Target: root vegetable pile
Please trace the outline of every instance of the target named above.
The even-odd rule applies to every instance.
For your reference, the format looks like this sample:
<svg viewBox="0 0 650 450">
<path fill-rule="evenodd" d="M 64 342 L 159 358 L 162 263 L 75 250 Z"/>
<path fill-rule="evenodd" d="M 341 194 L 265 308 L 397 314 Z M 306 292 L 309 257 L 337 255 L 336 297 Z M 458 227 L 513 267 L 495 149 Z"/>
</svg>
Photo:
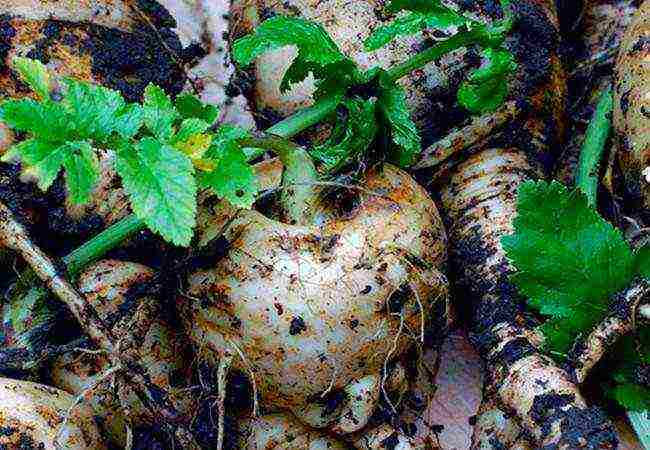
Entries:
<svg viewBox="0 0 650 450">
<path fill-rule="evenodd" d="M 196 17 L 192 27 L 206 29 L 204 42 L 182 47 L 175 18 L 157 1 L 99 0 L 88 2 L 17 0 L 0 8 L 0 340 L 0 448 L 322 449 L 397 450 L 445 448 L 427 414 L 434 395 L 441 346 L 451 326 L 465 328 L 485 364 L 482 402 L 473 420 L 472 449 L 615 449 L 621 444 L 615 422 L 626 412 L 647 448 L 642 412 L 650 409 L 650 112 L 649 91 L 650 2 L 594 0 L 574 3 L 549 0 L 443 1 L 290 0 L 283 3 L 236 0 L 224 5 L 194 5 L 210 17 Z M 210 88 L 187 71 L 201 58 L 220 62 Z M 249 111 L 255 120 L 235 120 L 233 110 Z"/>
</svg>

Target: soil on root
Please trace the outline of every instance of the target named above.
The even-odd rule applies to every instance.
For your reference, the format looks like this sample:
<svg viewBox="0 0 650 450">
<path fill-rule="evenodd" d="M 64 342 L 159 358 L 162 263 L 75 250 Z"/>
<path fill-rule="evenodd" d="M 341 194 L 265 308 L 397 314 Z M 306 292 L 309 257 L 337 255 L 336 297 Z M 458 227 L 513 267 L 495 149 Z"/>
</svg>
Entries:
<svg viewBox="0 0 650 450">
<path fill-rule="evenodd" d="M 9 57 L 15 50 L 28 51 L 24 56 L 46 63 L 55 62 L 61 72 L 78 78 L 96 81 L 107 87 L 119 90 L 128 101 L 139 101 L 148 83 L 155 83 L 172 95 L 178 94 L 185 84 L 186 75 L 181 63 L 185 56 L 179 38 L 169 26 L 173 25 L 173 19 L 165 19 L 162 12 L 152 6 L 147 9 L 158 11 L 150 23 L 139 23 L 129 32 L 95 24 L 70 22 L 57 20 L 24 20 L 5 15 L 0 17 L 0 92 L 13 97 L 28 94 L 29 90 L 10 67 Z M 158 3 L 146 1 L 153 5 Z"/>
</svg>

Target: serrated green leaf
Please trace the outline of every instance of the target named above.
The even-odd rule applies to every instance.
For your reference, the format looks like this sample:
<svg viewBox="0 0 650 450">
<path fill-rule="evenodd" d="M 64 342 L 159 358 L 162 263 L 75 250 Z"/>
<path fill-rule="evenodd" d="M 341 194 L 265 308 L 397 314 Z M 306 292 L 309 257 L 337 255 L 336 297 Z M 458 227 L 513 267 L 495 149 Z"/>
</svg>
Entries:
<svg viewBox="0 0 650 450">
<path fill-rule="evenodd" d="M 635 272 L 641 276 L 645 278 L 650 280 L 650 245 L 645 245 L 645 246 L 637 250 L 634 255 L 635 263 Z"/>
<path fill-rule="evenodd" d="M 181 124 L 177 133 L 172 140 L 172 145 L 177 149 L 187 155 L 192 161 L 195 167 L 205 170 L 210 170 L 214 167 L 213 163 L 203 157 L 211 145 L 213 137 L 211 133 L 206 133 L 209 127 L 208 123 L 200 119 L 194 118 L 184 120 Z"/>
<path fill-rule="evenodd" d="M 366 50 L 370 51 L 379 49 L 390 42 L 398 36 L 415 34 L 425 29 L 445 30 L 453 26 L 460 26 L 471 21 L 452 9 L 444 5 L 438 0 L 393 0 L 387 8 L 389 12 L 396 13 L 409 10 L 408 14 L 398 16 L 389 24 L 378 27 L 364 43 Z"/>
<path fill-rule="evenodd" d="M 202 103 L 196 96 L 185 93 L 176 97 L 175 104 L 176 109 L 183 119 L 198 118 L 212 125 L 219 115 L 219 109 L 212 105 Z"/>
<path fill-rule="evenodd" d="M 416 11 L 397 17 L 388 24 L 379 27 L 368 37 L 364 43 L 366 50 L 371 51 L 376 50 L 384 46 L 399 36 L 416 34 L 426 29 L 432 29 L 443 30 L 453 26 L 459 26 L 467 22 L 466 18 L 452 10 L 445 7 L 433 8 L 433 11 L 420 12 Z"/>
<path fill-rule="evenodd" d="M 325 30 L 320 24 L 303 19 L 294 17 L 275 16 L 263 22 L 256 28 L 255 33 L 236 40 L 233 46 L 233 56 L 236 62 L 244 66 L 249 65 L 256 58 L 267 51 L 288 46 L 296 46 L 298 54 L 284 76 L 281 85 L 281 90 L 287 90 L 291 84 L 302 80 L 311 72 L 317 80 L 339 80 L 339 89 L 344 90 L 350 80 L 355 79 L 357 69 L 355 64 L 343 54 Z M 326 83 L 328 87 L 333 83 Z"/>
<path fill-rule="evenodd" d="M 402 16 L 396 18 L 388 24 L 379 27 L 368 37 L 364 43 L 365 49 L 369 51 L 374 51 L 384 46 L 397 37 L 403 35 L 408 35 L 417 33 L 423 30 L 426 26 L 426 15 L 421 13 L 413 13 Z"/>
<path fill-rule="evenodd" d="M 522 294 L 529 298 L 529 305 L 538 310 L 541 314 L 563 319 L 551 322 L 543 328 L 551 350 L 562 353 L 568 350 L 567 344 L 580 333 L 586 333 L 607 314 L 610 296 L 628 286 L 634 275 L 634 262 L 631 250 L 620 232 L 589 207 L 583 194 L 578 191 L 571 191 L 557 182 L 527 182 L 520 186 L 517 205 L 518 214 L 514 221 L 514 233 L 502 239 L 503 248 L 516 270 L 511 279 Z"/>
<path fill-rule="evenodd" d="M 174 132 L 173 125 L 179 115 L 173 105 L 171 100 L 163 90 L 163 89 L 150 83 L 145 89 L 144 95 L 143 110 L 144 121 L 145 125 L 158 140 L 165 142 L 171 138 Z"/>
<path fill-rule="evenodd" d="M 232 125 L 224 124 L 218 128 L 213 137 L 212 144 L 204 157 L 217 161 L 222 157 L 224 149 L 231 142 L 245 137 L 249 135 L 248 131 L 240 127 Z"/>
<path fill-rule="evenodd" d="M 42 99 L 48 99 L 50 94 L 49 92 L 50 86 L 50 75 L 46 67 L 40 61 L 28 58 L 16 56 L 12 60 L 14 69 L 17 71 L 23 81 Z"/>
<path fill-rule="evenodd" d="M 63 164 L 66 154 L 65 145 L 57 146 L 51 143 L 34 139 L 29 139 L 20 143 L 16 147 L 23 163 L 23 174 L 36 179 L 38 187 L 43 191 L 47 191 L 56 178 Z"/>
<path fill-rule="evenodd" d="M 406 95 L 403 88 L 396 83 L 384 84 L 378 98 L 377 106 L 383 118 L 383 121 L 388 124 L 391 140 L 393 144 L 390 154 L 390 160 L 401 167 L 406 167 L 412 164 L 421 150 L 421 142 L 418 130 L 410 115 L 410 111 L 406 99 Z"/>
<path fill-rule="evenodd" d="M 268 51 L 274 49 L 294 45 L 298 47 L 301 60 L 323 66 L 341 60 L 345 58 L 335 43 L 320 24 L 296 17 L 275 16 L 261 23 L 256 29 L 254 34 L 238 39 L 233 46 L 233 54 L 235 61 L 244 66 L 248 66 L 255 58 Z"/>
<path fill-rule="evenodd" d="M 166 240 L 177 245 L 189 246 L 196 220 L 196 198 L 197 190 L 192 163 L 187 157 L 169 145 L 152 138 L 144 138 L 134 147 L 123 147 L 118 150 L 116 164 L 117 170 L 122 179 L 123 185 L 130 197 L 134 213 L 145 222 L 150 229 L 158 233 Z"/>
<path fill-rule="evenodd" d="M 440 0 L 392 0 L 387 8 L 388 11 L 394 13 L 401 11 L 411 11 L 423 13 L 435 13 L 449 8 L 445 7 Z"/>
<path fill-rule="evenodd" d="M 256 178 L 253 170 L 243 149 L 237 144 L 237 140 L 249 134 L 244 130 L 234 126 L 222 126 L 216 131 L 212 144 L 205 157 L 214 163 L 215 169 L 211 171 L 199 172 L 198 176 L 201 187 L 210 189 L 221 198 L 225 199 L 236 206 L 249 209 L 255 200 L 258 189 Z"/>
<path fill-rule="evenodd" d="M 508 50 L 488 48 L 483 51 L 483 56 L 488 63 L 483 67 L 473 70 L 458 90 L 457 97 L 460 104 L 472 113 L 478 114 L 493 111 L 502 105 L 508 94 L 508 76 L 515 71 L 517 67 L 513 56 Z"/>
<path fill-rule="evenodd" d="M 64 153 L 63 165 L 65 169 L 65 178 L 68 195 L 69 200 L 74 204 L 84 204 L 91 200 L 91 194 L 99 178 L 99 162 L 96 154 L 92 147 L 88 142 L 82 141 L 67 143 L 62 150 Z"/>
<path fill-rule="evenodd" d="M 115 130 L 122 138 L 127 139 L 133 138 L 139 131 L 143 123 L 143 118 L 144 114 L 142 106 L 138 104 L 129 104 L 122 109 L 115 118 L 114 127 Z"/>
<path fill-rule="evenodd" d="M 15 130 L 25 132 L 32 132 L 39 129 L 42 125 L 42 119 L 43 109 L 40 103 L 31 99 L 25 98 L 17 100 L 9 100 L 3 101 L 0 105 L 0 120 Z"/>
<path fill-rule="evenodd" d="M 310 152 L 311 156 L 329 171 L 334 171 L 343 165 L 351 158 L 365 153 L 375 138 L 378 129 L 375 116 L 375 102 L 371 100 L 365 100 L 358 98 L 346 98 L 341 105 L 347 110 L 347 114 L 339 119 L 331 135 L 325 143 L 313 147 Z"/>
<path fill-rule="evenodd" d="M 184 142 L 192 136 L 198 134 L 205 132 L 210 126 L 207 122 L 197 118 L 190 118 L 182 121 L 178 131 L 172 140 L 173 143 Z"/>
<path fill-rule="evenodd" d="M 69 114 L 69 119 L 75 131 L 75 137 L 80 140 L 91 139 L 98 141 L 103 141 L 115 131 L 118 124 L 117 118 L 126 107 L 126 103 L 119 92 L 97 85 L 72 79 L 65 79 L 67 89 L 64 95 L 63 102 Z"/>
<path fill-rule="evenodd" d="M 57 103 L 52 102 L 40 103 L 30 99 L 22 99 L 18 100 L 8 100 L 0 104 L 0 119 L 15 130 L 30 133 L 43 140 L 54 142 L 64 142 L 69 138 L 71 122 L 62 107 Z"/>
</svg>

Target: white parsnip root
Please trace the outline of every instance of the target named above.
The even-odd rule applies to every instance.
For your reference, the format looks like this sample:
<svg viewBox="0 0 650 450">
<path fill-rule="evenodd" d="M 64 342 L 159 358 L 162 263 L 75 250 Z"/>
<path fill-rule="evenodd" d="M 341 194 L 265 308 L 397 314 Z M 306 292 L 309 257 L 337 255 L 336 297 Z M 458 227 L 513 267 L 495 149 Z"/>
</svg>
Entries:
<svg viewBox="0 0 650 450">
<path fill-rule="evenodd" d="M 445 259 L 445 236 L 435 206 L 424 191 L 405 173 L 387 164 L 368 170 L 362 190 L 336 188 L 342 203 L 324 202 L 316 214 L 316 225 L 294 226 L 269 219 L 257 211 L 237 211 L 222 203 L 213 208 L 210 220 L 201 223 L 201 243 L 221 241 L 223 255 L 189 276 L 188 298 L 179 299 L 180 310 L 186 310 L 187 330 L 201 355 L 217 364 L 222 355 L 233 354 L 233 367 L 250 374 L 257 386 L 261 408 L 272 411 L 289 411 L 305 424 L 345 435 L 356 432 L 362 428 L 375 410 L 382 394 L 392 387 L 393 361 L 406 357 L 406 351 L 422 342 L 422 330 L 444 336 L 448 314 L 446 278 L 439 272 Z"/>
<path fill-rule="evenodd" d="M 196 406 L 194 399 L 183 390 L 185 384 L 172 379 L 180 376 L 186 366 L 183 356 L 183 348 L 176 333 L 161 318 L 159 301 L 155 294 L 155 275 L 152 270 L 139 264 L 113 260 L 103 260 L 86 269 L 79 277 L 80 291 L 117 336 L 120 352 L 135 353 L 154 386 L 170 393 L 170 400 L 182 415 L 189 417 Z M 50 376 L 54 385 L 75 395 L 86 394 L 87 401 L 101 418 L 102 428 L 117 445 L 125 446 L 127 425 L 134 428 L 157 424 L 159 419 L 146 403 L 142 402 L 135 391 L 120 376 L 117 380 L 117 388 L 113 389 L 114 380 L 104 380 L 100 385 L 96 385 L 103 373 L 111 369 L 111 357 L 103 351 L 73 351 L 65 354 L 53 361 Z M 91 385 L 93 392 L 85 394 Z"/>
<path fill-rule="evenodd" d="M 586 378 L 591 370 L 617 341 L 620 338 L 635 331 L 637 327 L 647 322 L 650 318 L 645 315 L 650 299 L 650 283 L 643 279 L 639 279 L 630 287 L 623 292 L 613 296 L 610 314 L 592 330 L 589 334 L 578 339 L 567 358 L 566 369 L 576 383 L 581 384 Z"/>
<path fill-rule="evenodd" d="M 7 449 L 39 448 L 45 450 L 56 450 L 64 448 L 71 450 L 102 450 L 106 448 L 93 419 L 94 415 L 92 409 L 82 406 L 72 408 L 75 402 L 74 397 L 58 389 L 40 384 L 24 381 L 0 378 L 0 444 L 0 448 Z M 73 420 L 64 420 L 70 411 Z"/>
<path fill-rule="evenodd" d="M 523 430 L 516 417 L 511 414 L 506 413 L 497 403 L 495 398 L 488 393 L 486 399 L 482 402 L 476 415 L 471 449 L 476 450 L 491 450 L 495 448 L 497 444 L 510 450 L 532 450 L 533 448 L 525 437 Z"/>
<path fill-rule="evenodd" d="M 123 367 L 128 372 L 131 385 L 143 399 L 148 399 L 148 406 L 156 411 L 157 415 L 174 428 L 183 445 L 189 449 L 198 448 L 191 435 L 182 423 L 187 418 L 182 416 L 171 402 L 169 393 L 154 384 L 146 369 L 141 363 L 137 354 L 132 351 L 116 347 L 118 340 L 113 331 L 101 318 L 93 306 L 61 275 L 61 271 L 48 256 L 32 243 L 23 226 L 16 221 L 10 209 L 0 202 L 0 243 L 17 252 L 29 265 L 48 288 L 62 301 L 66 304 L 83 329 L 95 343 L 99 347 L 108 353 L 113 364 Z"/>
<path fill-rule="evenodd" d="M 650 109 L 650 74 L 647 61 L 650 56 L 650 47 L 647 42 L 650 37 L 650 1 L 645 0 L 641 4 L 623 38 L 616 63 L 615 74 L 614 107 L 614 124 L 617 134 L 617 155 L 625 180 L 627 193 L 636 208 L 635 215 L 640 213 L 647 222 L 647 212 L 650 208 L 650 183 L 646 182 L 643 172 L 650 164 L 650 135 L 648 131 L 650 124 L 648 113 Z"/>
</svg>

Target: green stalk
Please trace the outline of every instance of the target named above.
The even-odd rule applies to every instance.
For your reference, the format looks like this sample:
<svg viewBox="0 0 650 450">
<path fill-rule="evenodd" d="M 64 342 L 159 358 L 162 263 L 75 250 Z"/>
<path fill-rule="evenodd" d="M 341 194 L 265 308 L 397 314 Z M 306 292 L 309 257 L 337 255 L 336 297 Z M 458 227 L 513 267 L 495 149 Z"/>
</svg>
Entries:
<svg viewBox="0 0 650 450">
<path fill-rule="evenodd" d="M 611 113 L 613 106 L 613 101 L 611 88 L 609 88 L 602 93 L 597 105 L 594 116 L 588 126 L 580 155 L 576 177 L 576 186 L 586 195 L 589 205 L 595 208 L 597 204 L 597 198 L 599 178 L 599 169 L 606 143 L 610 133 L 611 125 Z"/>
<path fill-rule="evenodd" d="M 115 247 L 129 236 L 147 227 L 144 222 L 133 214 L 131 214 L 120 221 L 112 225 L 64 257 L 62 259 L 67 269 L 68 275 L 73 278 L 86 266 L 96 260 Z"/>
<path fill-rule="evenodd" d="M 588 126 L 581 152 L 576 177 L 576 185 L 585 195 L 590 206 L 596 209 L 599 178 L 598 177 L 599 169 L 605 147 L 611 128 L 611 114 L 613 106 L 612 88 L 608 88 L 601 94 L 593 117 Z M 643 411 L 639 412 L 628 410 L 626 412 L 631 424 L 644 448 L 650 450 L 650 411 Z"/>
<path fill-rule="evenodd" d="M 302 109 L 291 116 L 277 123 L 266 130 L 266 134 L 289 138 L 316 124 L 334 112 L 342 99 L 338 96 L 333 96 L 322 99 L 312 106 Z"/>
<path fill-rule="evenodd" d="M 277 154 L 284 167 L 282 178 L 282 184 L 285 188 L 280 191 L 280 204 L 283 210 L 283 220 L 291 224 L 302 225 L 312 224 L 314 220 L 314 209 L 318 196 L 318 191 L 316 186 L 319 176 L 313 161 L 308 152 L 303 148 L 288 140 L 281 137 L 270 135 L 266 135 L 262 137 L 246 138 L 239 141 L 242 146 L 268 149 Z"/>
<path fill-rule="evenodd" d="M 437 45 L 417 54 L 408 60 L 388 70 L 387 75 L 391 81 L 396 81 L 431 62 L 459 48 L 481 43 L 490 39 L 490 35 L 485 27 L 478 27 L 468 32 L 459 33 L 442 42 Z"/>
</svg>

